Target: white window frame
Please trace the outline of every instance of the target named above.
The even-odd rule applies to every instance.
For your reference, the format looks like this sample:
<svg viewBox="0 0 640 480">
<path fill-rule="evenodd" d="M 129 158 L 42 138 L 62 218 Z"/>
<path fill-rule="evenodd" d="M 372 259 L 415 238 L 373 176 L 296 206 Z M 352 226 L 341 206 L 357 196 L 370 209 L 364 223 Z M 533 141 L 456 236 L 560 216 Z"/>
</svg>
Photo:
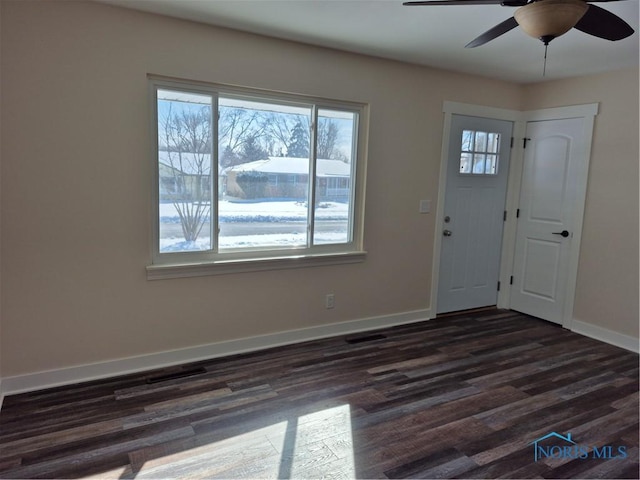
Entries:
<svg viewBox="0 0 640 480">
<path fill-rule="evenodd" d="M 153 165 L 153 191 L 152 208 L 153 224 L 151 244 L 151 264 L 146 267 L 148 280 L 212 275 L 267 270 L 282 269 L 363 262 L 366 257 L 363 234 L 366 161 L 366 143 L 368 128 L 368 105 L 352 102 L 330 100 L 322 98 L 211 83 L 178 80 L 149 75 L 149 101 L 151 112 L 151 154 Z M 354 133 L 358 137 L 352 153 L 353 170 L 349 222 L 349 239 L 348 243 L 316 245 L 304 247 L 264 248 L 247 250 L 161 253 L 159 249 L 160 232 L 159 211 L 160 196 L 158 150 L 158 122 L 157 93 L 159 89 L 179 90 L 190 93 L 211 95 L 212 99 L 212 110 L 217 117 L 218 106 L 218 97 L 232 96 L 243 97 L 249 100 L 266 101 L 311 107 L 314 130 L 311 136 L 311 149 L 310 169 L 314 176 L 309 178 L 310 191 L 315 194 L 316 148 L 314 134 L 319 110 L 335 110 L 352 112 L 358 115 Z M 218 217 L 217 199 L 218 195 L 218 142 L 214 140 L 211 170 L 211 193 L 213 202 L 211 206 L 212 232 L 217 231 Z M 313 236 L 315 210 L 310 208 L 308 223 L 308 238 Z M 213 138 L 217 139 L 217 118 L 212 122 Z M 309 205 L 314 205 L 313 198 L 309 198 Z"/>
</svg>

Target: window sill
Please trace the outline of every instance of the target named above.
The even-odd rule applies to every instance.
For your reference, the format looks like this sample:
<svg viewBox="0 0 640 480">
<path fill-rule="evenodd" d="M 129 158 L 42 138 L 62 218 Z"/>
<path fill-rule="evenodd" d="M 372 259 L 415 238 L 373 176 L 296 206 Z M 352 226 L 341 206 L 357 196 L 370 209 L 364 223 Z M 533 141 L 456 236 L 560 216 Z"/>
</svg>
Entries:
<svg viewBox="0 0 640 480">
<path fill-rule="evenodd" d="M 152 265 L 146 267 L 147 275 L 147 280 L 156 280 L 193 277 L 274 270 L 358 263 L 364 262 L 366 255 L 365 250 L 352 252 L 323 254 L 313 254 L 289 257 L 273 257 L 263 258 L 223 260 L 210 262 Z"/>
</svg>

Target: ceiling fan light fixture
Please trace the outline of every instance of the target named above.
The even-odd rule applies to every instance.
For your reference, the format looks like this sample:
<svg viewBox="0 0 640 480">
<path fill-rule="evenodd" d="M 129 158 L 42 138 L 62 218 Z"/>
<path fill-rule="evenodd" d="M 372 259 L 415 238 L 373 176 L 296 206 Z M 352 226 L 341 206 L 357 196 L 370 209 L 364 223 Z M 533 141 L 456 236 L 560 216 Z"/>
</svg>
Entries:
<svg viewBox="0 0 640 480">
<path fill-rule="evenodd" d="M 577 24 L 587 11 L 589 7 L 587 3 L 583 0 L 539 0 L 521 7 L 514 14 L 515 19 L 522 29 L 526 33 L 532 37 L 541 39 L 546 45 L 553 39 L 562 35 L 567 32 Z"/>
</svg>

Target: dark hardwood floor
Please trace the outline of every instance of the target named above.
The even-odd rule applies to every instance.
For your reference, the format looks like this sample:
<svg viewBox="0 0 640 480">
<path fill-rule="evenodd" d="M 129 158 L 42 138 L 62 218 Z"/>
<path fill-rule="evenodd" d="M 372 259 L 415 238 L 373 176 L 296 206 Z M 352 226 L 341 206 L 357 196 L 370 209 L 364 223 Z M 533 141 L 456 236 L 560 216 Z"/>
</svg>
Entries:
<svg viewBox="0 0 640 480">
<path fill-rule="evenodd" d="M 449 316 L 413 325 L 391 328 L 365 334 L 327 339 L 156 371 L 7 397 L 0 415 L 0 477 L 5 478 L 328 478 L 639 478 L 638 451 L 638 355 L 564 330 L 560 327 L 513 312 L 492 310 Z"/>
</svg>

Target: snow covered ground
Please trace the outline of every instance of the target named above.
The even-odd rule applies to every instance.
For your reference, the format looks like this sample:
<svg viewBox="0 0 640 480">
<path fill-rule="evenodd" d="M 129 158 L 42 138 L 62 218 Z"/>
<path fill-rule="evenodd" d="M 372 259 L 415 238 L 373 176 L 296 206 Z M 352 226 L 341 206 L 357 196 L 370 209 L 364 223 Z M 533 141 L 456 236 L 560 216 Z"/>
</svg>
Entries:
<svg viewBox="0 0 640 480">
<path fill-rule="evenodd" d="M 306 234 L 307 206 L 303 203 L 292 201 L 276 201 L 239 203 L 226 201 L 219 201 L 220 223 L 255 223 L 255 229 L 250 229 L 252 234 L 232 235 L 219 235 L 219 249 L 269 247 L 306 247 Z M 314 244 L 341 243 L 347 242 L 348 204 L 333 202 L 322 202 L 316 212 L 316 221 L 320 223 L 325 222 L 335 222 L 335 228 L 322 231 L 318 228 L 314 240 Z M 196 242 L 185 242 L 184 237 L 176 235 L 168 236 L 161 233 L 160 252 L 198 251 L 211 249 L 211 241 L 206 226 Z M 174 204 L 161 204 L 159 213 L 161 229 L 163 231 L 162 225 L 180 225 L 180 220 Z M 274 233 L 273 225 L 281 225 L 283 231 Z M 259 230 L 265 231 L 262 235 Z"/>
<path fill-rule="evenodd" d="M 307 208 L 306 203 L 291 201 L 244 202 L 231 202 L 222 200 L 218 203 L 219 209 L 220 222 L 266 222 L 306 221 L 307 215 Z M 322 202 L 316 212 L 316 218 L 326 220 L 348 220 L 348 203 Z M 179 216 L 173 203 L 162 203 L 160 207 L 159 215 L 161 223 L 179 222 Z"/>
</svg>

